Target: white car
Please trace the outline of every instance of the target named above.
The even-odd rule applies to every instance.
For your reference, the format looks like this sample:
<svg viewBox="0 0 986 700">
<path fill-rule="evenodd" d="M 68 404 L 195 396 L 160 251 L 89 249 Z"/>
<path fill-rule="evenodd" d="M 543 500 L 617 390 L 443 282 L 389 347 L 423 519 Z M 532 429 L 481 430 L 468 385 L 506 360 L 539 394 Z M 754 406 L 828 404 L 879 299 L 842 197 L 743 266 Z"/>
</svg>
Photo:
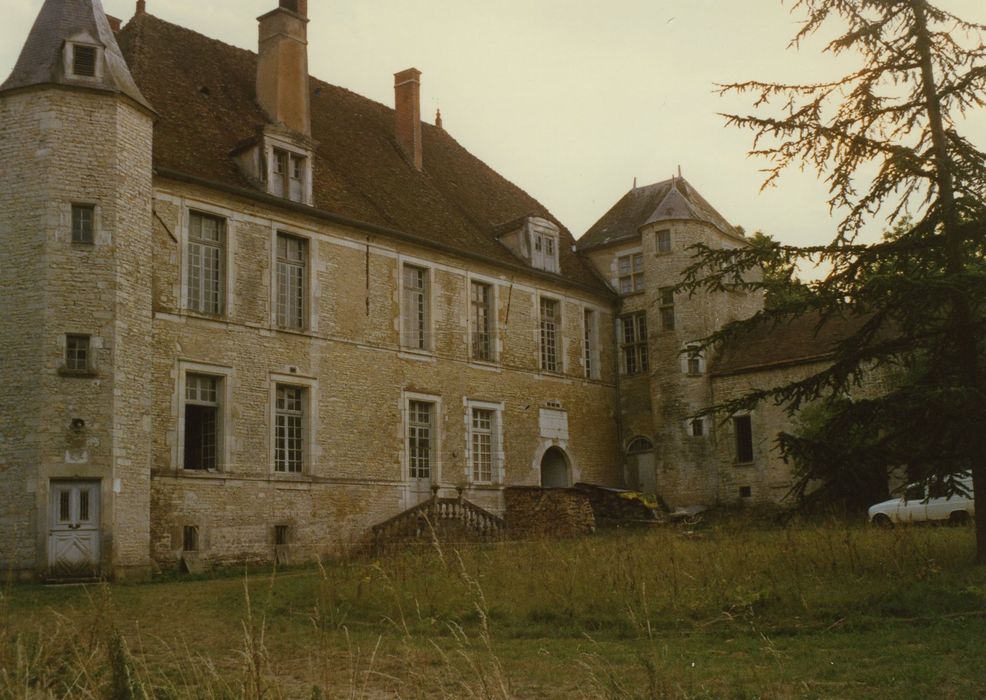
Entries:
<svg viewBox="0 0 986 700">
<path fill-rule="evenodd" d="M 944 484 L 932 483 L 930 489 L 920 483 L 907 486 L 903 496 L 872 505 L 868 510 L 869 522 L 878 525 L 891 525 L 897 523 L 912 523 L 930 521 L 946 521 L 956 524 L 966 523 L 975 516 L 972 481 L 970 476 L 961 476 L 957 480 L 969 495 L 954 494 L 946 498 Z"/>
</svg>

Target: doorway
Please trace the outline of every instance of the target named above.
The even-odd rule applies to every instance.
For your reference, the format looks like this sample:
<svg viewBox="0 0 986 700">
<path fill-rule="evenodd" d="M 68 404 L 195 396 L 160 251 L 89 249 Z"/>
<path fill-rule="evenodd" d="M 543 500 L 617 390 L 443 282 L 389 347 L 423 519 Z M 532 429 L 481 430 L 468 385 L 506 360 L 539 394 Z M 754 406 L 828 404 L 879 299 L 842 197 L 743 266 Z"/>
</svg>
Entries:
<svg viewBox="0 0 986 700">
<path fill-rule="evenodd" d="M 625 480 L 628 489 L 645 493 L 656 493 L 655 451 L 653 443 L 648 439 L 641 437 L 632 441 L 627 450 L 627 462 Z"/>
<path fill-rule="evenodd" d="M 564 451 L 557 447 L 551 447 L 545 453 L 541 461 L 541 487 L 546 488 L 567 488 L 571 486 L 570 469 L 568 458 Z"/>
<path fill-rule="evenodd" d="M 99 509 L 100 505 L 100 483 L 96 481 L 52 481 L 50 490 L 48 560 L 50 576 L 60 578 L 89 578 L 99 575 L 100 546 Z"/>
</svg>

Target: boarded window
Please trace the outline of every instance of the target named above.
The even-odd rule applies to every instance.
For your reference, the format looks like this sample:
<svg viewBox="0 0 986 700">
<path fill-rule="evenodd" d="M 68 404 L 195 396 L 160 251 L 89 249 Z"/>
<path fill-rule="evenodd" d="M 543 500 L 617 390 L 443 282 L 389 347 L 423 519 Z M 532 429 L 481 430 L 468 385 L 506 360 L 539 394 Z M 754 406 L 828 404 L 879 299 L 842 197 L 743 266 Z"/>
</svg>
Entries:
<svg viewBox="0 0 986 700">
<path fill-rule="evenodd" d="M 402 308 L 403 336 L 402 343 L 405 347 L 417 350 L 430 350 L 428 327 L 429 322 L 428 305 L 428 273 L 427 269 L 409 265 L 405 265 L 403 269 L 403 301 Z"/>
<path fill-rule="evenodd" d="M 276 320 L 279 327 L 297 330 L 305 330 L 307 270 L 307 240 L 283 234 L 278 234 L 276 243 L 277 253 L 277 279 Z"/>
<path fill-rule="evenodd" d="M 301 473 L 303 468 L 304 452 L 305 391 L 303 387 L 280 385 L 276 389 L 275 424 L 275 471 L 287 473 Z"/>
<path fill-rule="evenodd" d="M 73 45 L 73 75 L 83 77 L 95 77 L 97 64 L 98 50 L 95 46 Z"/>
<path fill-rule="evenodd" d="M 187 285 L 188 306 L 190 310 L 213 315 L 223 314 L 223 293 L 225 282 L 225 219 L 194 212 L 190 212 L 189 219 L 188 263 Z"/>
<path fill-rule="evenodd" d="M 559 340 L 559 328 L 560 324 L 559 311 L 559 302 L 553 299 L 541 298 L 540 303 L 540 349 L 541 369 L 546 371 L 555 372 L 560 371 Z"/>
<path fill-rule="evenodd" d="M 95 207 L 91 205 L 72 204 L 72 243 L 91 244 L 94 242 L 94 217 Z"/>
<path fill-rule="evenodd" d="M 748 414 L 744 416 L 737 416 L 733 418 L 733 425 L 735 437 L 736 459 L 737 463 L 749 463 L 754 461 L 752 426 L 751 418 Z"/>
<path fill-rule="evenodd" d="M 649 370 L 649 355 L 647 341 L 647 334 L 646 313 L 642 312 L 633 315 L 621 318 L 621 349 L 623 357 L 623 370 L 626 375 L 631 375 L 645 373 Z"/>
<path fill-rule="evenodd" d="M 186 381 L 184 432 L 184 468 L 190 470 L 209 470 L 218 468 L 220 412 L 220 395 L 221 377 L 197 374 L 187 374 Z"/>
<path fill-rule="evenodd" d="M 493 323 L 494 319 L 493 302 L 493 289 L 491 285 L 473 282 L 471 286 L 472 355 L 472 359 L 485 362 L 494 361 L 493 342 Z"/>
<path fill-rule="evenodd" d="M 434 404 L 421 401 L 408 401 L 408 462 L 410 479 L 429 479 L 431 475 L 434 431 L 433 423 L 434 411 Z"/>
</svg>

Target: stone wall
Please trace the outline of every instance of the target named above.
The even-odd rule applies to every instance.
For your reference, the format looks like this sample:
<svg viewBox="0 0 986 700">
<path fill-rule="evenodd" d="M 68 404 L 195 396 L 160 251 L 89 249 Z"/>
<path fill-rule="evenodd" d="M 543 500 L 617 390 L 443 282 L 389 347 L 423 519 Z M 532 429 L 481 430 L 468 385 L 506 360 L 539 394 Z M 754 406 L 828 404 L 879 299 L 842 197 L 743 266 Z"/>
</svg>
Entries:
<svg viewBox="0 0 986 700">
<path fill-rule="evenodd" d="M 508 487 L 504 492 L 506 528 L 508 539 L 533 539 L 545 537 L 570 537 L 588 534 L 595 531 L 596 524 L 588 493 L 574 489 L 546 489 L 527 487 Z"/>
</svg>

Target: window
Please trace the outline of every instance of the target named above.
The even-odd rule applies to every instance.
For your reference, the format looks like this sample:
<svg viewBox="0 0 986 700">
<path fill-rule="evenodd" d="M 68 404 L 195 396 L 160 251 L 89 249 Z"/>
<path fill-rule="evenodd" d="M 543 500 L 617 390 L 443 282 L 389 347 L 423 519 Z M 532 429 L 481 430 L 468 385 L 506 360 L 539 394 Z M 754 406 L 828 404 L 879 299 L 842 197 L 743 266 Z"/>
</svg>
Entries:
<svg viewBox="0 0 986 700">
<path fill-rule="evenodd" d="M 98 48 L 94 46 L 87 46 L 76 44 L 72 44 L 72 72 L 75 76 L 84 77 L 96 77 L 97 73 L 97 68 Z"/>
<path fill-rule="evenodd" d="M 494 312 L 493 305 L 493 289 L 491 285 L 472 281 L 471 286 L 472 360 L 489 362 L 494 360 L 493 335 Z"/>
<path fill-rule="evenodd" d="M 532 239 L 532 253 L 531 262 L 533 267 L 550 272 L 557 272 L 559 268 L 558 261 L 558 241 L 556 232 L 549 233 L 547 230 L 536 230 L 531 233 Z"/>
<path fill-rule="evenodd" d="M 302 238 L 278 233 L 276 244 L 277 255 L 276 282 L 276 317 L 277 325 L 283 328 L 302 330 L 306 329 L 306 301 L 308 242 Z"/>
<path fill-rule="evenodd" d="M 675 329 L 674 287 L 664 287 L 659 290 L 660 294 L 660 312 L 662 329 L 666 331 Z"/>
<path fill-rule="evenodd" d="M 496 441 L 495 436 L 497 420 L 496 410 L 473 407 L 471 411 L 470 435 L 471 477 L 472 483 L 489 484 L 494 482 L 494 468 L 496 456 Z"/>
<path fill-rule="evenodd" d="M 190 212 L 189 220 L 187 295 L 188 309 L 206 314 L 219 315 L 223 313 L 223 292 L 225 281 L 225 219 L 196 212 Z"/>
<path fill-rule="evenodd" d="M 644 262 L 644 257 L 640 253 L 631 255 L 618 257 L 618 285 L 620 293 L 624 295 L 644 291 L 644 278 L 643 274 Z"/>
<path fill-rule="evenodd" d="M 288 525 L 275 525 L 274 532 L 274 544 L 277 546 L 289 545 L 289 539 L 290 529 Z"/>
<path fill-rule="evenodd" d="M 71 372 L 88 372 L 90 369 L 90 336 L 86 335 L 66 335 L 65 369 Z"/>
<path fill-rule="evenodd" d="M 72 223 L 72 243 L 91 244 L 94 242 L 94 219 L 95 207 L 92 205 L 73 204 L 71 209 Z"/>
<path fill-rule="evenodd" d="M 297 386 L 277 385 L 276 390 L 275 419 L 275 471 L 285 473 L 301 473 L 303 469 L 305 433 L 304 428 L 305 416 L 306 388 Z"/>
<path fill-rule="evenodd" d="M 733 425 L 735 437 L 736 463 L 750 463 L 754 461 L 752 426 L 751 416 L 747 415 L 742 416 L 737 416 L 733 418 Z"/>
<path fill-rule="evenodd" d="M 706 434 L 705 427 L 705 421 L 703 417 L 698 417 L 689 421 L 689 434 L 693 437 L 702 437 Z"/>
<path fill-rule="evenodd" d="M 591 309 L 584 309 L 583 319 L 584 323 L 584 331 L 583 344 L 585 377 L 589 379 L 598 379 L 600 375 L 600 367 L 597 312 Z"/>
<path fill-rule="evenodd" d="M 739 494 L 740 498 L 747 499 L 752 498 L 752 486 L 740 486 L 739 489 Z"/>
<path fill-rule="evenodd" d="M 219 465 L 219 453 L 221 394 L 222 377 L 192 373 L 186 375 L 184 415 L 184 455 L 183 468 L 187 470 L 215 470 Z"/>
<path fill-rule="evenodd" d="M 309 187 L 307 181 L 308 157 L 275 147 L 272 151 L 272 174 L 269 185 L 269 191 L 276 196 L 286 197 L 292 201 L 304 202 L 308 200 Z"/>
<path fill-rule="evenodd" d="M 402 343 L 405 347 L 417 350 L 429 350 L 429 277 L 427 269 L 405 264 L 403 271 L 403 336 Z"/>
<path fill-rule="evenodd" d="M 559 339 L 558 335 L 560 323 L 559 312 L 559 302 L 552 299 L 540 298 L 540 350 L 541 370 L 555 372 L 560 371 L 559 348 Z"/>
<path fill-rule="evenodd" d="M 657 249 L 658 253 L 667 253 L 671 252 L 671 232 L 666 230 L 664 231 L 658 231 L 656 235 L 657 241 Z"/>
<path fill-rule="evenodd" d="M 690 376 L 702 376 L 705 372 L 705 362 L 704 357 L 698 345 L 690 345 L 685 348 L 683 355 L 684 356 L 683 363 L 685 373 Z"/>
<path fill-rule="evenodd" d="M 408 404 L 408 427 L 407 446 L 409 474 L 409 479 L 431 479 L 432 469 L 434 442 L 434 404 L 430 402 L 411 400 Z"/>
<path fill-rule="evenodd" d="M 647 372 L 649 368 L 649 358 L 647 342 L 647 335 L 646 314 L 643 312 L 628 316 L 620 319 L 622 329 L 621 336 L 621 348 L 623 356 L 623 367 L 625 375 L 633 375 Z"/>
</svg>

